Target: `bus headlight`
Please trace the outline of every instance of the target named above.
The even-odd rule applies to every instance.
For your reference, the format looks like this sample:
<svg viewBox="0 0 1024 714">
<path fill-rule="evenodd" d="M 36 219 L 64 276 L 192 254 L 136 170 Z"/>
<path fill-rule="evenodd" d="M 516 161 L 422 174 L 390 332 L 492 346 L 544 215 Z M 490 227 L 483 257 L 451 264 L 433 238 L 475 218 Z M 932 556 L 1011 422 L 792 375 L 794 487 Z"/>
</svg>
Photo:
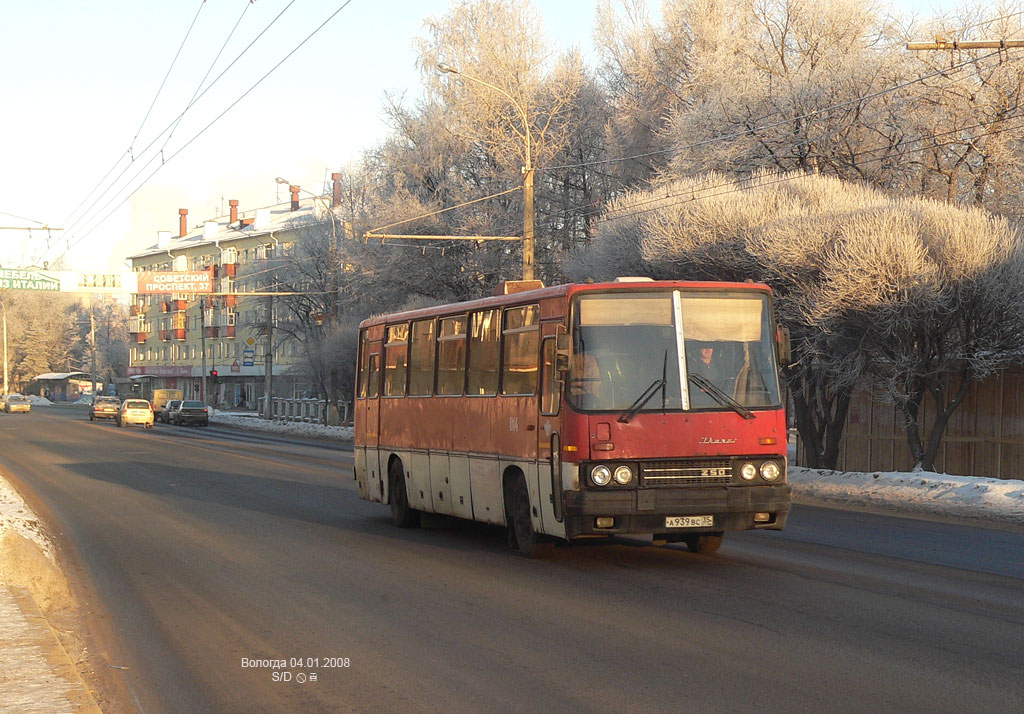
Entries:
<svg viewBox="0 0 1024 714">
<path fill-rule="evenodd" d="M 627 485 L 633 480 L 633 473 L 630 467 L 624 465 L 616 468 L 614 475 L 614 480 L 621 485 Z"/>
<path fill-rule="evenodd" d="M 778 464 L 773 461 L 766 461 L 760 468 L 762 478 L 767 481 L 775 481 L 780 477 L 781 471 Z"/>
<path fill-rule="evenodd" d="M 598 465 L 591 470 L 591 479 L 596 485 L 605 486 L 609 484 L 612 477 L 612 473 L 608 467 L 603 465 Z"/>
<path fill-rule="evenodd" d="M 742 478 L 747 481 L 753 480 L 757 474 L 757 469 L 753 463 L 747 462 L 742 465 L 740 472 Z"/>
</svg>

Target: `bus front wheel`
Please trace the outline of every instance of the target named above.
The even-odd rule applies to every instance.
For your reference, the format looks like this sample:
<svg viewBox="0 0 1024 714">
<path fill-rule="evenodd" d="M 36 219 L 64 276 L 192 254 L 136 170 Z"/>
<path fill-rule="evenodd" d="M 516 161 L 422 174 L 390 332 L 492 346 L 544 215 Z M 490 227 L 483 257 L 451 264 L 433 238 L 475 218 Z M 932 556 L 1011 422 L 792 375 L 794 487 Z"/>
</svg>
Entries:
<svg viewBox="0 0 1024 714">
<path fill-rule="evenodd" d="M 691 552 L 702 554 L 711 554 L 717 551 L 721 546 L 724 534 L 720 532 L 718 533 L 688 534 L 682 539 Z"/>
<path fill-rule="evenodd" d="M 418 525 L 419 519 L 419 512 L 410 507 L 405 483 L 404 470 L 401 462 L 396 459 L 389 468 L 389 499 L 393 523 L 402 528 L 409 528 Z"/>
<path fill-rule="evenodd" d="M 529 558 L 543 557 L 552 551 L 554 544 L 546 540 L 532 528 L 531 509 L 529 494 L 524 476 L 520 473 L 506 483 L 506 511 L 509 533 L 509 544 L 521 554 Z"/>
</svg>

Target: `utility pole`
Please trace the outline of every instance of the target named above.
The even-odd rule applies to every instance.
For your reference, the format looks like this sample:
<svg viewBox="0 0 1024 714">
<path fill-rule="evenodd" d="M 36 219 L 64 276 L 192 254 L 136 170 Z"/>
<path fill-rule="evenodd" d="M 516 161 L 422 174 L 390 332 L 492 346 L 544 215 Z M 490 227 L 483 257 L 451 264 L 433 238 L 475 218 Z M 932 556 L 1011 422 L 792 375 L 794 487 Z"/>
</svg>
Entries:
<svg viewBox="0 0 1024 714">
<path fill-rule="evenodd" d="M 6 304 L 0 301 L 0 306 L 3 310 L 3 393 L 4 395 L 8 394 L 8 361 L 7 338 L 7 331 L 6 308 Z"/>
<path fill-rule="evenodd" d="M 92 383 L 92 394 L 95 399 L 97 394 L 96 387 L 97 383 L 96 376 L 96 342 L 94 312 L 94 303 L 90 298 L 90 324 L 91 346 L 91 363 L 90 368 Z"/>
<path fill-rule="evenodd" d="M 201 344 L 202 359 L 201 390 L 201 400 L 206 405 L 207 385 L 207 361 L 206 363 L 205 315 L 206 297 L 200 297 L 199 304 L 200 308 Z"/>
<path fill-rule="evenodd" d="M 273 418 L 272 400 L 273 380 L 273 295 L 266 295 L 266 332 L 265 355 L 265 377 L 264 418 L 269 420 Z"/>
</svg>

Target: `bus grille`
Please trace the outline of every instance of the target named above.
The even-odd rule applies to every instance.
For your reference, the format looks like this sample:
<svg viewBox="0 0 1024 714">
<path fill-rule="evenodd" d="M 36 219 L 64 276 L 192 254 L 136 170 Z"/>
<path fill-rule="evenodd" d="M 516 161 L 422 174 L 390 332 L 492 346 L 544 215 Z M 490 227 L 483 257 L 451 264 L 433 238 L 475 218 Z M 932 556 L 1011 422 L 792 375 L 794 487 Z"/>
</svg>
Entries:
<svg viewBox="0 0 1024 714">
<path fill-rule="evenodd" d="M 641 463 L 641 485 L 649 487 L 670 486 L 699 486 L 728 484 L 732 478 L 732 468 L 729 460 L 693 460 L 687 461 L 653 462 Z"/>
</svg>

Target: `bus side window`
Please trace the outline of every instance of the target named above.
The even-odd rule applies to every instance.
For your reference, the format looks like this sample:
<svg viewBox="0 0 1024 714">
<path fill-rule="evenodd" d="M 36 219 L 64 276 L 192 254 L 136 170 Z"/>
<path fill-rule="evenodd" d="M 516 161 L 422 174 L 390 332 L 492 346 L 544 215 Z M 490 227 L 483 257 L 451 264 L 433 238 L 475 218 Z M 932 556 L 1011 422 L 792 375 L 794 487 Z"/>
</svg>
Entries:
<svg viewBox="0 0 1024 714">
<path fill-rule="evenodd" d="M 496 395 L 498 390 L 501 328 L 501 312 L 496 308 L 473 313 L 471 317 L 470 332 L 469 359 L 467 395 Z"/>
<path fill-rule="evenodd" d="M 437 359 L 437 381 L 436 394 L 440 396 L 459 396 L 463 395 L 465 376 L 466 339 L 466 320 L 465 315 L 440 319 L 437 343 L 438 354 Z"/>
<path fill-rule="evenodd" d="M 538 351 L 540 331 L 539 322 L 539 306 L 535 305 L 526 306 L 506 309 L 504 314 L 503 347 L 503 368 L 501 392 L 506 395 L 533 395 L 537 393 L 538 379 Z"/>
<path fill-rule="evenodd" d="M 358 386 L 358 394 L 359 398 L 367 398 L 367 378 L 369 362 L 368 341 L 368 333 L 365 329 L 360 336 L 360 352 L 359 363 Z"/>
<path fill-rule="evenodd" d="M 387 327 L 387 341 L 385 345 L 384 382 L 384 397 L 397 397 L 404 396 L 407 381 L 408 335 L 409 323 L 404 323 Z"/>
<path fill-rule="evenodd" d="M 369 358 L 369 364 L 367 372 L 367 398 L 372 399 L 376 399 L 379 394 L 379 378 L 380 374 L 379 361 L 379 354 L 372 354 Z"/>
<path fill-rule="evenodd" d="M 411 340 L 409 356 L 409 388 L 408 392 L 410 396 L 428 396 L 432 394 L 434 387 L 434 373 L 435 343 L 434 336 L 435 324 L 434 319 L 412 322 Z"/>
<path fill-rule="evenodd" d="M 558 414 L 560 402 L 559 385 L 560 387 L 559 375 L 556 369 L 556 345 L 554 336 L 544 337 L 542 345 L 542 362 L 540 411 L 542 415 L 553 416 Z"/>
</svg>

